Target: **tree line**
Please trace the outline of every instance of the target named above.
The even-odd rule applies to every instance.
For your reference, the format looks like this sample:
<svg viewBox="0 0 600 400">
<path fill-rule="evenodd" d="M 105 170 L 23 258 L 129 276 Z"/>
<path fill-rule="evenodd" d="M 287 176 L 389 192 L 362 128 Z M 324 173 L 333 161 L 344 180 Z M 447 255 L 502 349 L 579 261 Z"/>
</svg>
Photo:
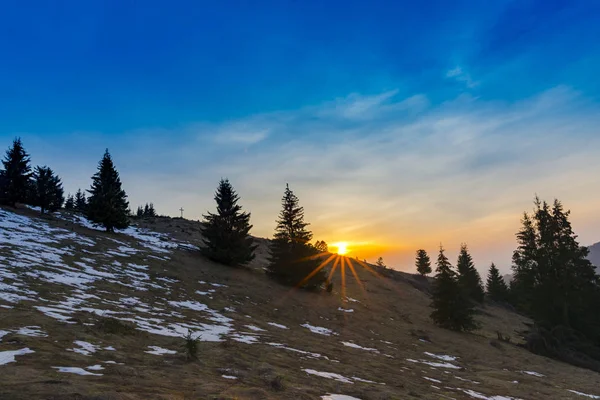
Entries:
<svg viewBox="0 0 600 400">
<path fill-rule="evenodd" d="M 600 371 L 600 315 L 596 308 L 600 303 L 600 278 L 587 257 L 589 249 L 580 245 L 569 221 L 570 212 L 557 200 L 550 204 L 535 197 L 533 213 L 523 213 L 522 227 L 516 235 L 517 246 L 512 259 L 513 282 L 507 286 L 494 263 L 490 265 L 485 288 L 465 243 L 461 246 L 455 269 L 440 245 L 432 287 L 431 319 L 437 324 L 448 329 L 467 331 L 477 328 L 476 309 L 487 300 L 510 305 L 533 319 L 534 324 L 526 337 L 526 346 L 532 351 Z M 304 210 L 294 192 L 286 184 L 274 236 L 269 245 L 267 276 L 283 284 L 313 290 L 332 287 L 323 268 L 319 268 L 322 254 L 328 250 L 324 240 L 311 244 L 313 236 L 304 219 Z M 213 261 L 232 267 L 244 267 L 254 259 L 257 246 L 251 236 L 250 212 L 244 212 L 238 203 L 240 199 L 228 179 L 221 179 L 215 192 L 216 212 L 204 214 L 202 254 Z M 0 203 L 13 207 L 19 202 L 41 207 L 42 213 L 58 210 L 64 202 L 64 194 L 60 178 L 47 166 L 39 166 L 32 170 L 29 157 L 19 139 L 15 139 L 2 161 L 0 173 Z M 128 227 L 131 214 L 127 198 L 111 156 L 106 150 L 92 179 L 88 198 L 80 189 L 74 196 L 68 196 L 65 208 L 81 211 L 93 223 L 101 225 L 109 232 Z M 425 249 L 416 251 L 416 269 L 423 276 L 432 273 L 431 260 Z M 140 217 L 156 215 L 153 204 L 138 207 L 136 215 Z M 377 264 L 385 266 L 381 258 Z"/>
</svg>

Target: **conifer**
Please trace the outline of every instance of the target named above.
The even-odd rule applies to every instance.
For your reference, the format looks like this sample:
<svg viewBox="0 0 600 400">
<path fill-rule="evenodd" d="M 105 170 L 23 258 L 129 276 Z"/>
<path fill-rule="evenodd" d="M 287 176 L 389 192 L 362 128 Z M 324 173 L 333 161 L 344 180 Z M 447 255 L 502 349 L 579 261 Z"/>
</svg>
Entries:
<svg viewBox="0 0 600 400">
<path fill-rule="evenodd" d="M 12 145 L 6 152 L 5 158 L 2 161 L 3 168 L 0 172 L 0 203 L 15 207 L 16 203 L 21 203 L 26 202 L 29 194 L 31 179 L 31 175 L 30 159 L 23 146 L 20 138 L 15 138 Z"/>
<path fill-rule="evenodd" d="M 484 292 L 481 278 L 475 267 L 472 257 L 469 252 L 466 244 L 462 244 L 457 262 L 458 280 L 459 285 L 466 294 L 468 298 L 479 303 L 483 302 L 484 298 Z"/>
<path fill-rule="evenodd" d="M 53 212 L 61 208 L 64 201 L 64 193 L 61 181 L 59 177 L 55 175 L 51 169 L 45 166 L 41 167 L 37 166 L 35 169 L 33 176 L 33 181 L 31 189 L 31 201 L 32 205 L 40 207 L 41 213 L 42 215 L 46 212 Z"/>
<path fill-rule="evenodd" d="M 89 191 L 90 195 L 87 206 L 86 215 L 91 222 L 104 226 L 107 232 L 114 232 L 115 229 L 123 229 L 129 227 L 128 214 L 128 207 L 127 196 L 121 185 L 119 174 L 115 168 L 111 157 L 107 149 L 102 159 L 99 163 L 97 172 L 92 178 L 92 185 Z"/>
<path fill-rule="evenodd" d="M 498 269 L 493 262 L 490 267 L 488 275 L 486 284 L 487 294 L 490 300 L 497 302 L 504 302 L 508 301 L 508 287 L 505 282 Z"/>
<path fill-rule="evenodd" d="M 430 258 L 427 253 L 424 249 L 419 249 L 416 253 L 416 259 L 415 263 L 417 271 L 423 276 L 430 274 L 432 272 Z"/>
<path fill-rule="evenodd" d="M 473 318 L 474 311 L 472 303 L 467 297 L 459 285 L 456 274 L 452 269 L 450 262 L 444 253 L 444 249 L 441 245 L 437 261 L 436 274 L 432 292 L 432 305 L 433 311 L 430 316 L 435 323 L 443 328 L 460 331 L 469 331 L 475 329 L 477 325 Z"/>
<path fill-rule="evenodd" d="M 227 179 L 221 179 L 214 197 L 217 204 L 217 214 L 207 213 L 204 217 L 205 224 L 203 228 L 204 246 L 201 251 L 206 257 L 216 262 L 230 266 L 244 266 L 255 258 L 254 252 L 257 246 L 253 244 L 253 239 L 249 234 L 251 227 L 250 222 L 250 213 L 242 212 L 242 207 L 238 205 L 239 197 Z M 151 202 L 148 210 L 154 213 L 154 208 Z"/>
<path fill-rule="evenodd" d="M 287 184 L 282 201 L 282 209 L 279 215 L 275 234 L 270 246 L 270 263 L 267 269 L 268 276 L 284 284 L 311 289 L 317 289 L 325 282 L 326 278 L 325 272 L 319 268 L 320 261 L 317 250 L 309 244 L 313 234 L 306 228 L 309 224 L 304 221 L 304 209 L 299 204 L 299 200 Z"/>
</svg>

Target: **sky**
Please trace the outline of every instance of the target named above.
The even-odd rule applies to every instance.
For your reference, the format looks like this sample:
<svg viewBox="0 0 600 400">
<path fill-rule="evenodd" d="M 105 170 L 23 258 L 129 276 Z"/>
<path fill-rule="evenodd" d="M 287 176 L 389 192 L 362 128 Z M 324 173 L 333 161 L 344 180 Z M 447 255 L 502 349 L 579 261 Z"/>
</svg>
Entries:
<svg viewBox="0 0 600 400">
<path fill-rule="evenodd" d="M 186 218 L 197 219 L 215 207 L 213 195 L 220 178 L 228 177 L 241 197 L 241 206 L 252 213 L 253 235 L 271 238 L 286 182 L 298 196 L 316 240 L 348 243 L 350 255 L 373 261 L 380 255 L 391 268 L 414 271 L 414 251 L 424 247 L 434 259 L 441 243 L 454 261 L 461 243 L 467 243 L 481 273 L 494 261 L 503 273 L 508 272 L 522 213 L 532 209 L 535 194 L 546 200 L 560 199 L 572 213 L 573 226 L 583 245 L 600 241 L 600 3 L 594 0 L 442 1 L 192 1 L 22 1 L 4 3 L 0 21 L 0 149 L 20 136 L 35 165 L 48 165 L 61 176 L 67 193 L 88 187 L 105 148 L 110 150 L 133 208 L 152 201 L 159 213 L 177 217 L 182 206 Z"/>
</svg>

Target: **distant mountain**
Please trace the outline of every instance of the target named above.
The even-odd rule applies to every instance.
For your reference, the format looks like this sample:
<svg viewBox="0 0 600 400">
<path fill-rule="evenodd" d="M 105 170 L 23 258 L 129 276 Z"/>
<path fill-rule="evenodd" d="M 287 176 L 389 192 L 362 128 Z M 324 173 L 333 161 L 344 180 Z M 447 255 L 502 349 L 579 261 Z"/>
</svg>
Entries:
<svg viewBox="0 0 600 400">
<path fill-rule="evenodd" d="M 600 242 L 599 242 L 589 247 L 590 252 L 588 256 L 588 259 L 595 265 L 598 272 L 600 272 Z"/>
</svg>

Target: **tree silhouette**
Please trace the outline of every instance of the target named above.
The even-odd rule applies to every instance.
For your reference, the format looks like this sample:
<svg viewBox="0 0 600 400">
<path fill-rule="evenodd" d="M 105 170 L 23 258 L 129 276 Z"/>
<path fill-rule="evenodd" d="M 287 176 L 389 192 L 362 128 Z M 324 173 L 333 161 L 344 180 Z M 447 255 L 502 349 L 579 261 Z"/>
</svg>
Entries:
<svg viewBox="0 0 600 400">
<path fill-rule="evenodd" d="M 123 229 L 129 226 L 128 215 L 128 207 L 127 196 L 122 187 L 119 175 L 114 165 L 107 148 L 102 159 L 99 163 L 97 172 L 92 178 L 92 186 L 89 191 L 90 195 L 87 207 L 87 218 L 92 222 L 104 226 L 107 232 L 114 232 L 114 229 Z"/>
<path fill-rule="evenodd" d="M 59 177 L 55 175 L 51 169 L 45 166 L 43 167 L 35 167 L 33 178 L 33 182 L 31 190 L 31 203 L 35 206 L 39 206 L 42 214 L 55 211 L 61 208 L 64 201 L 64 193 L 61 181 Z"/>
<path fill-rule="evenodd" d="M 479 274 L 474 265 L 473 260 L 469 252 L 466 244 L 462 244 L 457 262 L 458 280 L 459 285 L 469 298 L 479 303 L 483 302 L 484 298 L 484 292 L 482 282 Z"/>
<path fill-rule="evenodd" d="M 250 213 L 242 212 L 242 207 L 238 203 L 239 197 L 227 179 L 221 179 L 214 197 L 217 204 L 217 214 L 208 213 L 204 217 L 204 224 L 203 233 L 205 246 L 201 249 L 202 253 L 211 260 L 230 266 L 242 266 L 252 261 L 255 257 L 254 253 L 256 246 L 253 239 L 249 234 L 251 227 L 250 222 Z M 149 209 L 154 210 L 152 202 Z"/>
<path fill-rule="evenodd" d="M 486 286 L 489 299 L 498 302 L 508 302 L 508 288 L 498 269 L 497 268 L 494 263 L 492 263 L 489 270 Z"/>
<path fill-rule="evenodd" d="M 0 171 L 0 202 L 15 208 L 16 203 L 22 203 L 26 201 L 29 193 L 30 187 L 31 176 L 30 159 L 23 146 L 20 138 L 15 138 L 12 145 L 7 151 L 2 163 L 4 169 Z"/>
<path fill-rule="evenodd" d="M 282 201 L 282 209 L 279 215 L 275 234 L 270 246 L 270 261 L 267 271 L 268 276 L 284 284 L 312 289 L 318 289 L 326 279 L 325 273 L 322 269 L 317 271 L 320 261 L 317 257 L 318 251 L 308 243 L 312 238 L 312 233 L 307 229 L 308 223 L 304 222 L 304 210 L 299 204 L 299 200 L 291 190 L 287 184 Z"/>
<path fill-rule="evenodd" d="M 416 260 L 415 264 L 418 272 L 423 276 L 432 273 L 430 258 L 427 253 L 424 249 L 419 249 L 416 253 Z"/>
</svg>

